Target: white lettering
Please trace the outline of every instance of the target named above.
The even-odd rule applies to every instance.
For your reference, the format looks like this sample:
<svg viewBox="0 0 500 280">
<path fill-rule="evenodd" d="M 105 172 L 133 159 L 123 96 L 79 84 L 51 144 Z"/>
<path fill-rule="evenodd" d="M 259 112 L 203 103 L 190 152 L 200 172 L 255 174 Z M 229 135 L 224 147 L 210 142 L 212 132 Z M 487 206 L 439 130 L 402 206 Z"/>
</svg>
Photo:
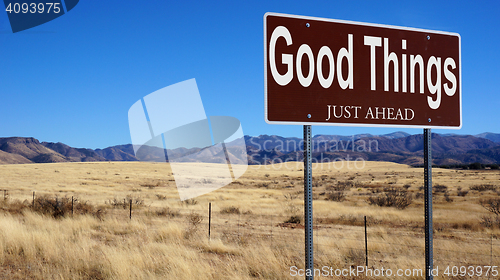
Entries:
<svg viewBox="0 0 500 280">
<path fill-rule="evenodd" d="M 431 96 L 427 96 L 428 104 L 431 109 L 438 109 L 440 105 L 441 101 L 441 58 L 438 57 L 437 59 L 433 56 L 431 56 L 428 61 L 427 68 L 427 82 L 428 88 L 431 94 L 436 94 L 436 100 L 433 100 Z M 434 85 L 432 82 L 432 74 L 431 76 L 433 66 L 435 66 L 437 71 L 437 77 L 436 82 Z"/>
<path fill-rule="evenodd" d="M 346 89 L 349 85 L 349 89 L 353 89 L 353 36 L 352 34 L 348 34 L 348 48 L 349 50 L 344 49 L 346 48 L 341 48 L 339 51 L 337 61 L 337 72 L 339 85 L 342 89 Z M 346 80 L 344 80 L 342 70 L 342 62 L 343 58 L 347 58 L 348 68 L 348 76 Z"/>
<path fill-rule="evenodd" d="M 370 47 L 370 54 L 371 84 L 371 90 L 376 90 L 376 70 L 375 47 L 379 47 L 382 46 L 382 42 L 381 37 L 364 36 L 364 45 L 369 45 Z"/>
<path fill-rule="evenodd" d="M 292 45 L 292 38 L 290 33 L 286 27 L 282 26 L 278 26 L 273 32 L 270 41 L 270 47 L 269 56 L 271 72 L 274 79 L 279 85 L 284 86 L 288 84 L 293 78 L 293 55 L 287 54 L 282 54 L 282 64 L 288 65 L 287 72 L 283 75 L 279 74 L 276 66 L 275 55 L 275 49 L 278 38 L 283 37 L 286 41 L 287 46 Z"/>
<path fill-rule="evenodd" d="M 444 90 L 447 95 L 451 97 L 455 94 L 457 85 L 455 76 L 448 68 L 449 65 L 453 69 L 457 68 L 455 62 L 452 58 L 448 57 L 445 61 L 443 66 L 444 70 L 444 74 L 447 80 L 448 79 L 452 85 L 451 88 L 448 86 L 448 82 L 444 84 Z"/>
<path fill-rule="evenodd" d="M 322 46 L 318 54 L 317 63 L 317 67 L 318 79 L 320 83 L 323 88 L 329 88 L 333 82 L 335 66 L 334 59 L 332 52 L 330 48 L 326 46 Z M 322 70 L 322 63 L 324 55 L 328 58 L 330 71 L 329 72 L 328 78 L 325 79 Z"/>
<path fill-rule="evenodd" d="M 302 44 L 299 48 L 297 54 L 296 62 L 296 66 L 297 76 L 300 83 L 303 87 L 308 87 L 311 83 L 313 79 L 314 75 L 314 60 L 312 51 L 310 47 L 306 44 Z M 309 72 L 307 77 L 304 77 L 302 71 L 302 57 L 305 53 L 308 57 L 309 61 Z"/>
<path fill-rule="evenodd" d="M 388 38 L 384 38 L 384 89 L 385 91 L 389 91 L 389 65 L 391 61 L 393 63 L 394 73 L 394 91 L 398 93 L 398 78 L 399 80 L 398 72 L 399 74 L 398 67 L 399 67 L 397 55 L 393 52 L 392 51 L 389 55 L 389 40 Z"/>
</svg>

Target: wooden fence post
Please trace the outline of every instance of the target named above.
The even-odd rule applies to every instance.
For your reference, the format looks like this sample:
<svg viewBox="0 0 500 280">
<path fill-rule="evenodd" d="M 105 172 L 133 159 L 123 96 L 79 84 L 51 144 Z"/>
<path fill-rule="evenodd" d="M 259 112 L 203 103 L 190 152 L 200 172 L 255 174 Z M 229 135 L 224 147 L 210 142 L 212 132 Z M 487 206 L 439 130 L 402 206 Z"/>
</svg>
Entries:
<svg viewBox="0 0 500 280">
<path fill-rule="evenodd" d="M 132 199 L 130 199 L 130 210 L 129 217 L 131 220 L 132 216 Z"/>
</svg>

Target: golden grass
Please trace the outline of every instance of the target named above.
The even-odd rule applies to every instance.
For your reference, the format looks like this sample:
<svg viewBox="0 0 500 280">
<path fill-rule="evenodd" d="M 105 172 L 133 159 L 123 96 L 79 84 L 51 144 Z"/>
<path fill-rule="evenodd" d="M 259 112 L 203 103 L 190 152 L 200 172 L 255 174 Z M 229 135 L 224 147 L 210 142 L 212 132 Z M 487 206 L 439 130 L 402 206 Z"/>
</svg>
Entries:
<svg viewBox="0 0 500 280">
<path fill-rule="evenodd" d="M 22 214 L 11 214 L 5 211 L 0 211 L 0 278 L 5 279 L 284 279 L 296 279 L 290 275 L 290 266 L 304 267 L 303 230 L 301 226 L 281 224 L 291 216 L 302 214 L 303 196 L 303 164 L 297 163 L 268 166 L 250 166 L 244 176 L 226 187 L 196 198 L 192 203 L 181 203 L 168 164 L 127 162 L 100 162 L 96 163 L 70 163 L 7 165 L 0 165 L 0 189 L 8 190 L 8 199 L 0 203 L 1 209 L 7 210 L 26 201 Z M 344 162 L 344 166 L 329 164 L 314 164 L 315 265 L 342 268 L 364 264 L 364 238 L 363 217 L 368 216 L 369 266 L 376 268 L 423 268 L 423 199 L 417 198 L 405 210 L 369 205 L 367 199 L 388 186 L 399 188 L 410 184 L 408 191 L 414 195 L 423 191 L 419 189 L 423 184 L 423 169 L 393 163 L 377 162 L 353 163 Z M 446 185 L 453 202 L 446 202 L 443 193 L 436 193 L 434 203 L 435 240 L 434 244 L 436 265 L 487 265 L 500 259 L 499 228 L 487 228 L 480 224 L 482 216 L 491 215 L 477 202 L 482 198 L 499 197 L 495 191 L 471 191 L 464 197 L 458 195 L 458 190 L 467 190 L 475 184 L 492 184 L 500 187 L 500 172 L 492 170 L 479 171 L 435 169 L 433 171 L 433 183 Z M 56 219 L 29 211 L 33 191 L 39 196 L 77 197 L 81 201 L 88 201 L 93 207 L 93 214 L 70 216 Z M 346 201 L 338 202 L 325 200 L 325 193 L 341 181 L 351 181 L 357 184 L 346 192 Z M 130 199 L 141 203 L 133 204 L 133 219 L 128 220 L 128 208 L 112 203 Z M 212 228 L 211 241 L 207 236 L 208 202 L 212 203 Z M 193 223 L 192 215 L 199 215 L 201 221 Z"/>
</svg>

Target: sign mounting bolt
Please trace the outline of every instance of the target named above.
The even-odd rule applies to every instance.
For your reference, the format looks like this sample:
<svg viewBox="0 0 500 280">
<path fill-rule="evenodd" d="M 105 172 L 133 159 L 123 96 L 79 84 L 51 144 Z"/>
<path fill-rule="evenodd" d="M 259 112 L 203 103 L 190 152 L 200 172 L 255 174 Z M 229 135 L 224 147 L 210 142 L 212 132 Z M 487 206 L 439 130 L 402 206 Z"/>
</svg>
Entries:
<svg viewBox="0 0 500 280">
<path fill-rule="evenodd" d="M 311 114 L 309 114 L 308 113 L 307 118 L 311 118 Z"/>
<path fill-rule="evenodd" d="M 306 27 L 310 27 L 310 24 L 308 23 L 306 23 Z"/>
<path fill-rule="evenodd" d="M 428 122 L 430 123 L 431 122 L 431 118 L 428 118 Z"/>
</svg>

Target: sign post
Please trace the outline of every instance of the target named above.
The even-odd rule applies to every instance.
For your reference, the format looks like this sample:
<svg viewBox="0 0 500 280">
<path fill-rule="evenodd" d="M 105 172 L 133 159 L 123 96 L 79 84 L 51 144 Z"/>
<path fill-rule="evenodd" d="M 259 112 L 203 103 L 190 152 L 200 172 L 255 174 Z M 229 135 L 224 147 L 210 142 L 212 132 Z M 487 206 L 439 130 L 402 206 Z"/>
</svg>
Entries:
<svg viewBox="0 0 500 280">
<path fill-rule="evenodd" d="M 424 128 L 425 231 L 425 255 L 426 279 L 432 279 L 433 257 L 431 128 L 448 129 L 460 129 L 462 125 L 461 94 L 461 36 L 456 33 L 320 18 L 272 13 L 266 13 L 264 17 L 264 29 L 265 121 L 270 124 L 304 125 L 304 208 L 305 230 L 305 259 L 306 279 L 313 279 L 312 175 L 311 125 L 381 127 Z"/>
<path fill-rule="evenodd" d="M 425 258 L 426 276 L 426 280 L 432 280 L 433 278 L 431 273 L 433 268 L 433 226 L 432 197 L 432 166 L 431 143 L 431 129 L 427 128 L 423 132 L 424 148 L 424 188 L 425 220 Z"/>
<path fill-rule="evenodd" d="M 304 133 L 304 150 L 303 148 L 304 156 L 304 213 L 305 235 L 305 267 L 306 271 L 312 272 L 314 271 L 313 258 L 313 214 L 312 181 L 312 158 L 311 135 L 311 125 L 303 125 Z M 306 280 L 314 280 L 314 273 L 310 274 L 306 273 Z"/>
</svg>

